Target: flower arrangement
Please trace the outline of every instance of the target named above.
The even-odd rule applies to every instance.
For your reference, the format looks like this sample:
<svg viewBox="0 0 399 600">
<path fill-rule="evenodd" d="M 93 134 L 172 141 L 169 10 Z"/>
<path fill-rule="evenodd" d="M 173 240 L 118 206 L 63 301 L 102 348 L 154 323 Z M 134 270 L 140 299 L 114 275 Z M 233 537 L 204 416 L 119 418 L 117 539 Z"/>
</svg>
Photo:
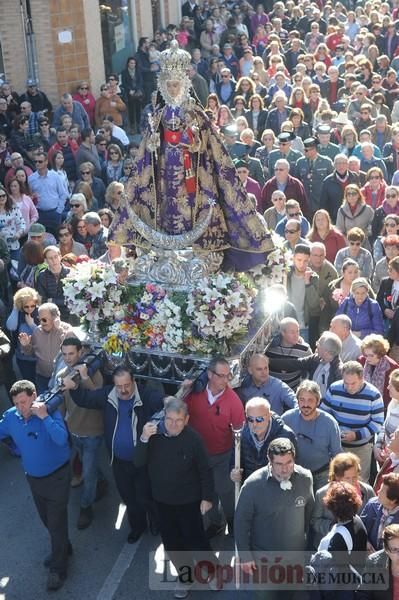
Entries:
<svg viewBox="0 0 399 600">
<path fill-rule="evenodd" d="M 133 347 L 141 347 L 175 353 L 198 352 L 206 353 L 221 350 L 225 342 L 245 333 L 252 314 L 256 291 L 249 280 L 243 276 L 235 276 L 221 273 L 201 280 L 196 288 L 187 294 L 180 292 L 170 292 L 154 284 L 139 285 L 131 290 L 124 319 L 114 323 L 110 328 L 104 348 L 108 353 L 119 353 L 128 351 Z"/>
<path fill-rule="evenodd" d="M 341 288 L 337 288 L 333 290 L 332 295 L 332 299 L 340 305 L 344 301 L 347 296 L 345 296 L 345 295 Z"/>
<path fill-rule="evenodd" d="M 192 319 L 194 338 L 199 338 L 200 346 L 206 345 L 207 351 L 219 350 L 221 343 L 225 343 L 245 333 L 254 309 L 254 301 L 257 291 L 252 285 L 249 279 L 242 275 L 235 275 L 220 273 L 201 280 L 196 288 L 192 290 L 188 298 L 187 313 Z M 198 343 L 194 342 L 194 347 L 198 347 Z"/>
<path fill-rule="evenodd" d="M 275 249 L 268 254 L 265 265 L 258 265 L 250 270 L 250 274 L 257 288 L 263 289 L 277 283 L 284 283 L 285 276 L 292 265 L 292 252 L 284 246 L 284 241 L 280 236 L 272 235 Z"/>
<path fill-rule="evenodd" d="M 71 270 L 63 281 L 65 302 L 71 313 L 80 317 L 83 326 L 88 330 L 93 322 L 98 324 L 100 332 L 105 333 L 116 318 L 123 318 L 124 312 L 123 305 L 124 288 L 118 281 L 116 273 L 107 265 L 91 259 L 78 262 L 75 269 Z"/>
</svg>

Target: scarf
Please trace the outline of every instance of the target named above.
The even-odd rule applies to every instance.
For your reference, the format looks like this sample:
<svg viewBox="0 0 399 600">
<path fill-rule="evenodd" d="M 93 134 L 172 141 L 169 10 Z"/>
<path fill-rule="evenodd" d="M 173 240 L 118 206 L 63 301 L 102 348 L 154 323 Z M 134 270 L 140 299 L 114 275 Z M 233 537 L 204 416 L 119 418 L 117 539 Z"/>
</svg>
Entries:
<svg viewBox="0 0 399 600">
<path fill-rule="evenodd" d="M 364 376 L 365 380 L 375 386 L 380 392 L 382 394 L 384 389 L 385 379 L 386 373 L 390 370 L 391 366 L 387 357 L 383 356 L 375 367 L 373 372 L 372 367 L 366 362 L 364 366 Z"/>
<path fill-rule="evenodd" d="M 341 185 L 343 185 L 347 183 L 349 176 L 349 172 L 348 170 L 344 176 L 341 176 L 336 170 L 335 175 L 336 179 L 338 180 Z"/>
<path fill-rule="evenodd" d="M 386 215 L 391 214 L 399 215 L 399 202 L 397 203 L 395 208 L 392 208 L 390 204 L 385 200 L 384 200 L 382 204 L 383 209 Z"/>
</svg>

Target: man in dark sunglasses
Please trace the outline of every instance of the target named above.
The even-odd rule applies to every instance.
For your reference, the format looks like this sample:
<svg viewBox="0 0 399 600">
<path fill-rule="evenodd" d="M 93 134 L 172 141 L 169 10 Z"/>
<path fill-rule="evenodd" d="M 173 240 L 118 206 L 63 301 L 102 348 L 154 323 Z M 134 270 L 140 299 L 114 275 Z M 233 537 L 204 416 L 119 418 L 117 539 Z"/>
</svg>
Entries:
<svg viewBox="0 0 399 600">
<path fill-rule="evenodd" d="M 269 401 L 263 397 L 259 396 L 248 400 L 245 409 L 246 422 L 241 434 L 241 450 L 240 469 L 232 468 L 230 475 L 232 481 L 243 482 L 251 473 L 264 466 L 268 463 L 268 459 L 267 454 L 270 442 L 277 438 L 286 438 L 292 441 L 296 446 L 296 437 L 291 428 L 284 424 L 283 420 L 275 413 L 271 411 Z M 234 465 L 234 448 L 231 457 L 231 465 Z"/>
<path fill-rule="evenodd" d="M 24 102 L 29 102 L 32 106 L 32 111 L 36 113 L 51 112 L 53 108 L 52 104 L 45 93 L 38 88 L 38 81 L 33 78 L 29 78 L 26 82 L 26 92 L 21 95 L 19 99 L 20 105 Z"/>
</svg>

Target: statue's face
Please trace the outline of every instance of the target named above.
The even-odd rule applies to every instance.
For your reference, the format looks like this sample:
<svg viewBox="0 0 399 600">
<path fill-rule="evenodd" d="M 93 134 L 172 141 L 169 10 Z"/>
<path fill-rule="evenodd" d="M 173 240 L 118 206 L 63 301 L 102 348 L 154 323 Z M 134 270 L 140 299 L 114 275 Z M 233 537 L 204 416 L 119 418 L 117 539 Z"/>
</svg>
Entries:
<svg viewBox="0 0 399 600">
<path fill-rule="evenodd" d="M 178 80 L 167 80 L 166 85 L 167 91 L 171 98 L 177 98 L 181 92 L 181 82 Z"/>
</svg>

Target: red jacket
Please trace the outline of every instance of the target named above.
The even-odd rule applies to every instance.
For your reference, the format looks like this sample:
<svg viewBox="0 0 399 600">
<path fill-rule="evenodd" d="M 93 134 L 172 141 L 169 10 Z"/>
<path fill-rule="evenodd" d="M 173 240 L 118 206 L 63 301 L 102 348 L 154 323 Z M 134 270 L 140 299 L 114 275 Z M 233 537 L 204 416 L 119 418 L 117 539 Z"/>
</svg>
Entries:
<svg viewBox="0 0 399 600">
<path fill-rule="evenodd" d="M 220 397 L 216 401 L 212 406 L 208 403 L 207 389 L 197 393 L 192 393 L 187 397 L 186 401 L 190 418 L 190 426 L 197 431 L 203 440 L 209 454 L 214 455 L 225 453 L 231 450 L 233 442 L 232 427 L 237 429 L 241 428 L 245 420 L 245 415 L 243 405 L 239 397 L 231 388 L 227 387 Z"/>
<path fill-rule="evenodd" d="M 305 217 L 309 217 L 309 210 L 303 183 L 298 179 L 289 175 L 288 176 L 287 183 L 284 192 L 287 199 L 294 199 L 299 202 L 302 212 Z M 271 197 L 274 191 L 278 190 L 276 177 L 274 176 L 267 181 L 262 190 L 262 196 L 260 205 L 258 211 L 263 214 L 266 209 L 272 206 Z"/>
<path fill-rule="evenodd" d="M 366 183 L 364 187 L 361 190 L 364 196 L 366 203 L 367 204 L 372 207 L 372 194 L 371 190 L 370 185 L 369 183 Z M 382 204 L 384 200 L 385 194 L 386 183 L 383 181 L 377 193 L 377 203 L 375 208 L 378 208 Z"/>
<path fill-rule="evenodd" d="M 323 240 L 316 231 L 310 240 L 313 242 L 319 242 L 323 243 L 326 249 L 326 256 L 327 260 L 334 264 L 337 252 L 341 249 L 347 246 L 344 235 L 333 227 L 326 238 Z"/>
<path fill-rule="evenodd" d="M 60 151 L 62 152 L 62 146 L 57 142 L 50 147 L 50 148 L 48 152 L 48 160 L 51 162 L 52 157 L 55 152 Z M 78 143 L 74 140 L 72 140 L 68 139 L 68 144 L 75 158 L 78 151 L 79 147 Z"/>
</svg>

